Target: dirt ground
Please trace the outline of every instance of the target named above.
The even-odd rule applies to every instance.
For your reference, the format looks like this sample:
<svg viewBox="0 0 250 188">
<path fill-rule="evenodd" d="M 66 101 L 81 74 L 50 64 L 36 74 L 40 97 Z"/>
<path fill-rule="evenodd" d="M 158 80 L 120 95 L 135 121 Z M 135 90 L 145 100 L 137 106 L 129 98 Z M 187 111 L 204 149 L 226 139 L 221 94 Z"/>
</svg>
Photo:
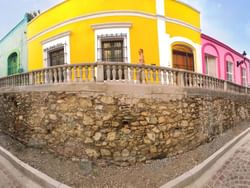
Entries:
<svg viewBox="0 0 250 188">
<path fill-rule="evenodd" d="M 6 135 L 0 130 L 0 145 L 7 149 L 20 159 L 37 169 L 62 182 L 70 186 L 80 188 L 157 188 L 192 168 L 210 156 L 230 140 L 250 126 L 250 123 L 245 122 L 226 132 L 218 136 L 212 141 L 193 150 L 174 157 L 153 161 L 149 161 L 145 164 L 138 164 L 134 166 L 126 167 L 120 167 L 114 166 L 104 167 L 98 166 L 87 161 L 83 161 L 71 160 L 56 156 L 53 154 L 43 149 L 29 148 L 26 147 L 17 141 Z"/>
</svg>

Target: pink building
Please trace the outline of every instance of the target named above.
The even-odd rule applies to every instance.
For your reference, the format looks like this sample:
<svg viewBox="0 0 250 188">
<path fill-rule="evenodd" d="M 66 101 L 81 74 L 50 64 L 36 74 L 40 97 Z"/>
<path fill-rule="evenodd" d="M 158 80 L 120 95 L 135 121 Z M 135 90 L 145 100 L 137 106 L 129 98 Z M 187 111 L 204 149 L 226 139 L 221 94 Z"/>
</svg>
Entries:
<svg viewBox="0 0 250 188">
<path fill-rule="evenodd" d="M 222 79 L 226 80 L 242 85 L 246 86 L 250 84 L 250 68 L 249 66 L 250 60 L 246 58 L 241 54 L 228 46 L 219 41 L 204 34 L 203 33 L 201 37 L 202 39 L 202 61 L 203 73 L 209 75 Z"/>
</svg>

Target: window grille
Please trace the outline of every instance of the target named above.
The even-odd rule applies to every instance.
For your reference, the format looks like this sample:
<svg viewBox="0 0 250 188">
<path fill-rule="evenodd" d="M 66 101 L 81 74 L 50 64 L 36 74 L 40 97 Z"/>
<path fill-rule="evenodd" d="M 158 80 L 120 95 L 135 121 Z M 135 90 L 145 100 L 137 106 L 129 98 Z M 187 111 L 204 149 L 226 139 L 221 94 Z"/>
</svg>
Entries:
<svg viewBox="0 0 250 188">
<path fill-rule="evenodd" d="M 98 55 L 97 59 L 98 61 L 115 62 L 126 62 L 128 61 L 127 48 L 127 34 L 121 34 L 116 34 L 102 35 L 98 35 L 97 38 L 98 42 L 97 51 Z"/>
<path fill-rule="evenodd" d="M 53 46 L 49 46 L 51 47 L 44 49 L 44 61 L 47 66 L 54 66 L 66 64 L 67 54 L 65 49 L 67 44 L 65 43 L 59 43 Z"/>
</svg>

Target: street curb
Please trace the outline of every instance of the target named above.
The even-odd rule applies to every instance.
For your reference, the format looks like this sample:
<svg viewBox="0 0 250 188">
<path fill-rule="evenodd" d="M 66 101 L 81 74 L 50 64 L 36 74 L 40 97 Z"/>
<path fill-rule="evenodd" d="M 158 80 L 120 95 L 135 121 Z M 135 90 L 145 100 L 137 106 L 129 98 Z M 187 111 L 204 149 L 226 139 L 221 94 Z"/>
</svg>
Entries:
<svg viewBox="0 0 250 188">
<path fill-rule="evenodd" d="M 2 147 L 0 145 L 0 155 L 2 156 L 7 160 L 16 168 L 19 170 L 29 178 L 36 183 L 41 186 L 45 188 L 70 188 L 70 187 L 53 179 L 45 174 L 39 171 L 25 163 L 20 160 L 8 151 Z"/>
<path fill-rule="evenodd" d="M 192 183 L 196 180 L 207 170 L 223 155 L 238 142 L 245 136 L 250 132 L 250 128 L 247 129 L 239 135 L 233 139 L 225 145 L 211 156 L 204 161 L 200 164 L 196 166 L 192 169 L 183 174 L 169 182 L 160 187 L 161 188 L 182 188 Z"/>
</svg>

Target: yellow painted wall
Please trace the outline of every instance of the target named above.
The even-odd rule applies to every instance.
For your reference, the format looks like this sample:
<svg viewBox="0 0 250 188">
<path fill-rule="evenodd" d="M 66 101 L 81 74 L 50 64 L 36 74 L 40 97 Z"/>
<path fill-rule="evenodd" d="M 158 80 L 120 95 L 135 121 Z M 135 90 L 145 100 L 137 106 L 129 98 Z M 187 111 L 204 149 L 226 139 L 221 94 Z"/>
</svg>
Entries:
<svg viewBox="0 0 250 188">
<path fill-rule="evenodd" d="M 132 22 L 132 28 L 130 28 L 130 34 L 131 56 L 131 62 L 136 63 L 138 60 L 138 49 L 142 48 L 144 49 L 145 63 L 148 64 L 155 64 L 159 65 L 158 49 L 157 28 L 157 24 L 156 20 L 137 17 L 128 17 L 120 16 L 118 17 L 108 17 L 98 18 L 82 21 L 65 26 L 48 33 L 28 43 L 29 57 L 29 70 L 33 70 L 43 68 L 43 53 L 42 46 L 41 42 L 47 39 L 67 31 L 71 31 L 70 41 L 71 51 L 71 63 L 95 62 L 95 52 L 94 31 L 91 26 L 94 24 L 116 22 Z"/>
<path fill-rule="evenodd" d="M 200 13 L 195 10 L 192 8 L 183 3 L 179 2 L 175 0 L 165 0 L 165 15 L 168 17 L 174 18 L 185 22 L 190 24 L 195 27 L 200 28 Z"/>
<path fill-rule="evenodd" d="M 53 30 L 28 42 L 28 47 L 29 53 L 28 58 L 29 70 L 33 70 L 43 68 L 43 51 L 41 42 L 52 37 L 64 32 L 69 31 L 71 32 L 70 40 L 71 56 L 71 63 L 94 62 L 95 60 L 95 42 L 94 31 L 90 25 L 97 24 L 123 22 L 128 22 L 132 23 L 132 27 L 130 31 L 131 59 L 133 63 L 138 61 L 138 49 L 143 48 L 144 50 L 146 64 L 159 64 L 157 30 L 157 24 L 156 20 L 138 17 L 120 16 L 113 17 L 109 16 L 110 17 L 95 18 L 77 22 Z M 150 13 L 155 14 L 155 0 L 143 0 L 143 4 L 141 0 L 119 0 L 119 4 L 116 0 L 64 0 L 66 1 L 46 11 L 29 23 L 28 28 L 28 39 L 33 37 L 49 28 L 73 18 L 99 12 L 123 10 L 130 10 Z"/>
<path fill-rule="evenodd" d="M 175 0 L 165 0 L 165 14 L 167 17 L 176 19 L 186 23 L 198 29 L 200 29 L 200 13 L 187 5 L 182 3 Z M 201 44 L 201 37 L 200 32 L 194 30 L 179 24 L 178 24 L 167 22 L 166 24 L 166 28 L 168 35 L 169 33 L 171 37 L 179 36 L 187 38 L 191 40 L 195 43 Z"/>
<path fill-rule="evenodd" d="M 52 28 L 70 19 L 95 13 L 118 11 L 136 11 L 148 13 L 155 15 L 156 13 L 156 0 L 129 0 L 119 0 L 119 4 L 117 0 L 64 0 L 66 1 L 48 10 L 30 22 L 28 26 L 28 48 L 29 52 L 28 57 L 29 70 L 33 70 L 43 68 L 43 52 L 41 42 L 52 37 L 69 30 L 71 33 L 70 39 L 71 57 L 70 63 L 95 62 L 95 42 L 94 31 L 90 25 L 97 24 L 123 22 L 133 23 L 130 29 L 131 62 L 135 64 L 138 60 L 138 49 L 143 48 L 144 50 L 144 55 L 146 64 L 154 64 L 159 65 L 159 53 L 158 44 L 157 23 L 157 19 L 134 16 L 107 16 L 79 21 L 75 23 L 68 24 L 56 29 L 51 29 Z M 198 28 L 200 28 L 200 14 L 187 6 L 174 0 L 165 0 L 166 16 L 172 18 L 185 22 Z M 172 37 L 177 36 L 181 36 L 189 39 L 196 43 L 200 44 L 200 33 L 181 25 L 167 22 L 166 24 L 167 32 Z M 50 29 L 48 33 L 42 35 L 37 38 L 31 38 L 46 30 Z"/>
<path fill-rule="evenodd" d="M 38 32 L 44 29 L 48 28 L 66 20 L 80 16 L 85 15 L 91 14 L 97 12 L 113 11 L 122 10 L 130 10 L 150 13 L 155 14 L 155 9 L 156 3 L 155 5 L 155 0 L 102 0 L 65 0 L 65 2 L 60 4 L 49 10 L 45 12 L 35 19 L 29 24 L 29 29 L 28 38 L 29 38 Z"/>
<path fill-rule="evenodd" d="M 166 30 L 167 32 L 170 36 L 171 37 L 179 36 L 184 37 L 193 41 L 194 43 L 201 44 L 201 33 L 197 31 L 195 31 L 189 28 L 173 23 L 166 23 Z"/>
</svg>

